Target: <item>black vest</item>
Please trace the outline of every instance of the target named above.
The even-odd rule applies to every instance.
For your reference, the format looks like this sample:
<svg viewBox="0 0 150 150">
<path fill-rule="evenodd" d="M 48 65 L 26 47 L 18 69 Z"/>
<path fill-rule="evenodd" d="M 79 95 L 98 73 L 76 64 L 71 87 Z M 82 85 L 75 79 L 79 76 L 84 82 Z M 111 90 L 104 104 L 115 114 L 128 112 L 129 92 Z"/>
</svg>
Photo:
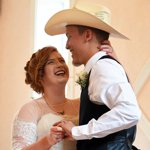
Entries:
<svg viewBox="0 0 150 150">
<path fill-rule="evenodd" d="M 93 138 L 89 140 L 78 140 L 77 143 L 77 150 L 131 150 L 132 144 L 135 138 L 136 128 L 136 126 L 131 127 L 131 128 L 114 133 L 107 136 L 103 138 Z M 82 90 L 80 100 L 80 110 L 79 125 L 84 125 L 88 123 L 92 118 L 95 118 L 96 120 L 102 115 L 111 110 L 105 105 L 98 105 L 91 102 L 88 95 L 88 88 L 89 82 L 86 87 L 83 89 Z M 100 59 L 108 58 L 113 59 L 112 57 L 108 56 L 104 56 Z M 98 82 L 97 84 L 99 84 Z M 111 125 L 111 122 L 110 123 Z"/>
</svg>

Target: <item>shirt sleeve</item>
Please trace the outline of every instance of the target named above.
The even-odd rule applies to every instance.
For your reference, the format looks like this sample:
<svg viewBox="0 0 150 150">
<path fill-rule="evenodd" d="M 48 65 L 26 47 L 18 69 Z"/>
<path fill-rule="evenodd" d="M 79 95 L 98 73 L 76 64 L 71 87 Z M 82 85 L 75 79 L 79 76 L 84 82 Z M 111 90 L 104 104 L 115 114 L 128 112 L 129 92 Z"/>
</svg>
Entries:
<svg viewBox="0 0 150 150">
<path fill-rule="evenodd" d="M 72 132 L 73 137 L 77 140 L 85 139 L 98 138 L 104 137 L 112 133 L 125 129 L 129 128 L 132 126 L 136 125 L 138 121 L 140 118 L 141 112 L 138 106 L 135 94 L 130 84 L 127 79 L 125 72 L 121 65 L 114 61 L 109 59 L 101 60 L 99 60 L 92 69 L 90 77 L 89 85 L 89 89 L 88 89 L 90 100 L 94 103 L 95 103 L 99 105 L 106 105 L 111 110 L 99 117 L 98 120 L 93 119 L 89 121 L 89 123 L 85 125 L 73 127 Z"/>
</svg>

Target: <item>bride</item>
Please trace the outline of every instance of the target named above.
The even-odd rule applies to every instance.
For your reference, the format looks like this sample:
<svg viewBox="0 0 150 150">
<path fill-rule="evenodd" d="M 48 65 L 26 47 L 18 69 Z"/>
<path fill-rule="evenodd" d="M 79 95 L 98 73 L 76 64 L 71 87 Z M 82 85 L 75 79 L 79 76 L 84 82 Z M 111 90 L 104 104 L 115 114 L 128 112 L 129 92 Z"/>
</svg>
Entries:
<svg viewBox="0 0 150 150">
<path fill-rule="evenodd" d="M 52 133 L 50 129 L 53 125 L 55 123 L 64 119 L 73 120 L 76 124 L 78 119 L 79 101 L 78 99 L 74 100 L 67 99 L 65 96 L 65 87 L 68 80 L 69 76 L 68 66 L 66 64 L 64 59 L 57 50 L 56 48 L 52 47 L 45 47 L 33 54 L 31 58 L 27 63 L 25 67 L 26 75 L 25 83 L 30 85 L 33 90 L 43 95 L 40 98 L 33 100 L 27 103 L 22 106 L 14 120 L 13 124 L 12 143 L 13 150 L 45 150 L 51 149 L 52 150 L 75 150 L 75 141 L 67 141 L 61 139 L 64 138 L 60 135 L 56 138 Z"/>
</svg>

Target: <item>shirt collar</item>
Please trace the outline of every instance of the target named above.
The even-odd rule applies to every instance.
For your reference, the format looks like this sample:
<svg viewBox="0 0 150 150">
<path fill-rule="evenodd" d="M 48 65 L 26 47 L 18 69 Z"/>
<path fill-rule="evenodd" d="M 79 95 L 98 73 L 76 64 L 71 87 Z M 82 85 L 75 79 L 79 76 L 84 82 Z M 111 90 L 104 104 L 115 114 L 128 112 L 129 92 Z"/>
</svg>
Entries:
<svg viewBox="0 0 150 150">
<path fill-rule="evenodd" d="M 90 71 L 98 60 L 103 56 L 107 54 L 105 53 L 107 52 L 101 51 L 97 53 L 92 56 L 88 61 L 85 66 L 84 71 L 88 73 L 90 72 Z"/>
</svg>

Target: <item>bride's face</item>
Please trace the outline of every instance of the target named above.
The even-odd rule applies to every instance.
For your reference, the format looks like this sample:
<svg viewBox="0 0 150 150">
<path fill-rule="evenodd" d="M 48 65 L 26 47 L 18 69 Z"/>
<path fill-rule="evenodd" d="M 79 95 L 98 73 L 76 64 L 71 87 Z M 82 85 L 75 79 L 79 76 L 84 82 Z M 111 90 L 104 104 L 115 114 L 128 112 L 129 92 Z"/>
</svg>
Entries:
<svg viewBox="0 0 150 150">
<path fill-rule="evenodd" d="M 67 66 L 65 61 L 63 57 L 56 51 L 54 51 L 54 53 L 53 51 L 49 57 L 48 61 L 46 63 L 44 70 L 43 83 L 43 87 L 46 83 L 46 85 L 51 84 L 49 85 L 58 84 L 66 84 L 69 78 L 69 73 L 68 66 Z"/>
</svg>

